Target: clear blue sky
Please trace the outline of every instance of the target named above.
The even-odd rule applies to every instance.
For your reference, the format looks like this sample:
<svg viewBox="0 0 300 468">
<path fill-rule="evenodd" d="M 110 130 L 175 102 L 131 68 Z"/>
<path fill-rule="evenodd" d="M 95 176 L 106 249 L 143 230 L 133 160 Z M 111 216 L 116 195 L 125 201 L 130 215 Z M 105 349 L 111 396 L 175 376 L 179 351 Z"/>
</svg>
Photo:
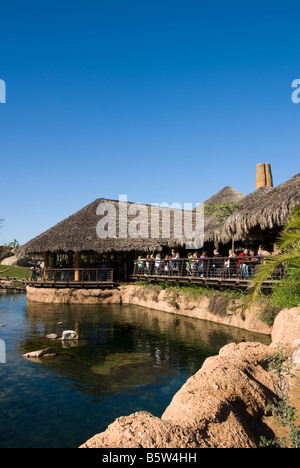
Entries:
<svg viewBox="0 0 300 468">
<path fill-rule="evenodd" d="M 300 172 L 300 105 L 291 102 L 292 80 L 300 78 L 300 4 L 298 0 L 206 1 L 198 0 L 133 0 L 39 1 L 16 0 L 1 3 L 0 51 L 0 79 L 5 80 L 7 88 L 7 104 L 0 104 L 0 218 L 6 219 L 0 233 L 0 244 L 16 239 L 24 243 L 101 196 L 114 199 L 126 193 L 129 201 L 152 203 L 200 203 L 228 184 L 246 194 L 254 190 L 256 163 L 271 162 L 275 186 Z"/>
</svg>

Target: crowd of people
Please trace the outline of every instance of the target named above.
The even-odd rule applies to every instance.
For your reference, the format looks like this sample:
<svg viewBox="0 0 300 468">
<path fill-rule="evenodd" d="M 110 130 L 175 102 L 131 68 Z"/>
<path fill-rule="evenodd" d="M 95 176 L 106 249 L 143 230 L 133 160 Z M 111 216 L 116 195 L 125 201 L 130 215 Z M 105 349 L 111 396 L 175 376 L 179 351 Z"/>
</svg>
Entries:
<svg viewBox="0 0 300 468">
<path fill-rule="evenodd" d="M 135 264 L 135 272 L 139 274 L 148 275 L 181 275 L 179 276 L 189 275 L 202 277 L 206 276 L 215 277 L 223 275 L 226 277 L 230 277 L 238 273 L 241 278 L 249 279 L 253 275 L 256 265 L 261 264 L 264 257 L 271 255 L 269 251 L 265 250 L 264 246 L 260 245 L 256 255 L 253 249 L 244 248 L 240 253 L 236 253 L 233 249 L 230 249 L 227 256 L 220 254 L 218 249 L 213 250 L 213 256 L 209 257 L 206 251 L 202 250 L 200 255 L 197 251 L 188 253 L 186 258 L 181 258 L 178 252 L 173 248 L 170 253 L 163 258 L 159 252 L 155 256 L 150 254 L 145 257 L 139 256 Z"/>
</svg>

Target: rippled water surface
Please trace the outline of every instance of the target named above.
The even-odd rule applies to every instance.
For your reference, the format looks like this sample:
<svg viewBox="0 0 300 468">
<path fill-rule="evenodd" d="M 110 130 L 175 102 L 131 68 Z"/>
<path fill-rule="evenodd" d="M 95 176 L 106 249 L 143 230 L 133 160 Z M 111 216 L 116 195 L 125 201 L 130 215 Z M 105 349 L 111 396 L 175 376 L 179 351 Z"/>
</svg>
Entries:
<svg viewBox="0 0 300 468">
<path fill-rule="evenodd" d="M 259 341 L 270 344 L 269 337 L 195 319 L 177 316 L 137 306 L 118 306 L 56 305 L 27 303 L 25 295 L 0 296 L 0 323 L 6 326 L 0 328 L 0 340 L 6 344 L 6 363 L 0 363 L 0 448 L 46 448 L 77 447 L 95 434 L 101 432 L 118 417 L 137 411 L 145 410 L 160 417 L 174 395 L 187 379 L 199 369 L 206 357 L 217 354 L 222 346 L 233 341 Z M 44 337 L 52 332 L 60 336 L 63 330 L 74 329 L 79 335 L 79 342 L 65 344 L 60 340 L 50 341 Z M 49 347 L 56 347 L 57 357 L 29 360 L 21 357 L 25 353 Z"/>
</svg>

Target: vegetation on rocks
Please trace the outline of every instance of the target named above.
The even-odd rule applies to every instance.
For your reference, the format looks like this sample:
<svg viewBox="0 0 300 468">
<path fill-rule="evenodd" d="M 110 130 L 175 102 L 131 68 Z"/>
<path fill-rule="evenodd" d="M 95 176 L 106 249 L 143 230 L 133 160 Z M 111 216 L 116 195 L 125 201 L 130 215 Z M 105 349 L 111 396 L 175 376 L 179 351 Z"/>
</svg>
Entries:
<svg viewBox="0 0 300 468">
<path fill-rule="evenodd" d="M 293 378 L 296 376 L 293 372 L 293 364 L 288 360 L 289 356 L 282 346 L 278 346 L 278 352 L 270 354 L 266 357 L 266 361 L 268 364 L 268 369 L 277 379 L 277 393 L 280 401 L 276 404 L 271 404 L 267 405 L 266 410 L 271 411 L 276 425 L 286 429 L 285 435 L 268 440 L 265 436 L 261 436 L 261 446 L 264 447 L 287 448 L 300 448 L 300 434 L 295 408 L 289 404 L 289 389 L 288 378 Z"/>
<path fill-rule="evenodd" d="M 278 240 L 278 245 L 281 251 L 278 255 L 267 257 L 262 265 L 258 266 L 250 287 L 252 301 L 256 300 L 259 296 L 262 283 L 277 269 L 283 265 L 286 269 L 286 277 L 284 281 L 273 288 L 272 299 L 272 304 L 280 308 L 291 307 L 295 307 L 300 306 L 300 204 L 293 211 Z"/>
</svg>

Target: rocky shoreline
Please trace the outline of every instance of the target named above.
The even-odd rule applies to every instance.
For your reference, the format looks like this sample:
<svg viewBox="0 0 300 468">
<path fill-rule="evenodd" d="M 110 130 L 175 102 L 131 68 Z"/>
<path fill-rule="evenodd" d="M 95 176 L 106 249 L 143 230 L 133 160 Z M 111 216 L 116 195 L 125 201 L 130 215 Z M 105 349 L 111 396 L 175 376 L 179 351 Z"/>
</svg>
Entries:
<svg viewBox="0 0 300 468">
<path fill-rule="evenodd" d="M 143 411 L 119 418 L 108 427 L 106 431 L 96 435 L 84 443 L 80 448 L 253 448 L 259 447 L 262 419 L 266 413 L 267 404 L 276 402 L 278 398 L 276 391 L 276 378 L 267 370 L 266 357 L 277 350 L 278 346 L 283 346 L 289 356 L 296 378 L 291 387 L 290 398 L 296 410 L 296 414 L 300 417 L 300 308 L 284 309 L 277 316 L 272 328 L 260 321 L 258 316 L 262 305 L 246 309 L 237 300 L 233 306 L 229 301 L 219 302 L 206 297 L 187 299 L 179 293 L 173 298 L 168 290 L 154 291 L 147 287 L 134 285 L 124 285 L 117 289 L 104 291 L 98 290 L 37 290 L 27 287 L 27 296 L 29 301 L 46 302 L 75 303 L 135 304 L 168 312 L 217 322 L 271 335 L 272 342 L 269 346 L 259 343 L 232 343 L 222 348 L 217 356 L 212 356 L 205 361 L 201 369 L 184 384 L 160 418 Z"/>
<path fill-rule="evenodd" d="M 147 412 L 140 412 L 119 418 L 108 427 L 106 431 L 93 437 L 79 448 L 253 448 L 257 447 L 259 442 L 258 437 L 255 433 L 255 425 L 263 414 L 264 409 L 268 402 L 276 400 L 274 384 L 270 376 L 263 366 L 263 361 L 267 351 L 265 345 L 254 343 L 242 343 L 237 346 L 233 344 L 228 345 L 221 349 L 219 355 L 207 359 L 200 370 L 181 387 L 160 419 Z"/>
<path fill-rule="evenodd" d="M 150 287 L 133 284 L 127 284 L 117 288 L 104 290 L 98 289 L 72 289 L 36 288 L 27 286 L 27 300 L 34 302 L 53 303 L 76 304 L 134 304 L 161 311 L 215 322 L 240 328 L 257 333 L 271 335 L 272 328 L 259 319 L 259 315 L 265 304 L 258 304 L 254 305 L 249 308 L 245 308 L 243 301 L 236 299 L 233 304 L 226 296 L 219 295 L 215 297 L 200 296 L 200 298 L 194 297 L 187 297 L 178 290 L 166 289 L 154 289 Z"/>
<path fill-rule="evenodd" d="M 265 434 L 267 423 L 261 419 L 267 414 L 266 405 L 277 403 L 276 378 L 267 370 L 266 357 L 277 352 L 277 347 L 283 345 L 294 362 L 294 371 L 297 376 L 297 380 L 292 389 L 290 397 L 296 405 L 296 414 L 300 415 L 299 393 L 300 351 L 300 308 L 281 311 L 275 320 L 271 345 L 267 346 L 260 343 L 231 343 L 222 348 L 218 355 L 206 359 L 201 369 L 185 383 L 175 395 L 160 419 L 147 412 L 139 412 L 119 418 L 102 433 L 96 435 L 84 443 L 80 448 L 258 448 L 261 435 Z M 272 433 L 271 425 L 266 429 Z"/>
</svg>

